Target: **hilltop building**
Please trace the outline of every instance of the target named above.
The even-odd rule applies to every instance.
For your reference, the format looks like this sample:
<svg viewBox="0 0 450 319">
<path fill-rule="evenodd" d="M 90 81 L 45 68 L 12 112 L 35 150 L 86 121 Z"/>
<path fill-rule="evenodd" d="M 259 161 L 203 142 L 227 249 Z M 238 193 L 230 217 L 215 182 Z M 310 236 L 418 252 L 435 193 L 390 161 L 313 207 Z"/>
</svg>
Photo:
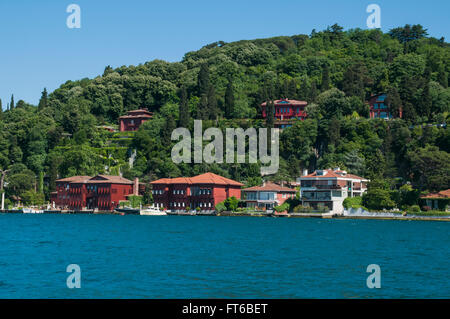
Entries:
<svg viewBox="0 0 450 319">
<path fill-rule="evenodd" d="M 137 110 L 129 111 L 128 114 L 119 118 L 120 132 L 129 131 L 135 131 L 139 129 L 140 125 L 141 125 L 146 121 L 152 118 L 153 114 L 154 113 L 150 112 L 146 109 L 139 109 Z"/>
<path fill-rule="evenodd" d="M 394 118 L 394 115 L 390 112 L 389 108 L 385 103 L 387 96 L 385 93 L 380 94 L 374 95 L 370 97 L 367 103 L 369 104 L 370 108 L 370 118 L 379 118 L 388 120 Z M 399 113 L 399 117 L 402 118 L 402 110 L 400 110 Z"/>
<path fill-rule="evenodd" d="M 139 195 L 139 183 L 137 178 L 134 182 L 119 176 L 98 175 L 94 177 L 86 176 L 75 176 L 58 180 L 56 182 L 56 192 L 51 193 L 51 200 L 55 207 L 61 209 L 76 210 L 97 209 L 103 211 L 112 211 L 118 206 L 120 201 L 126 200 L 129 195 Z"/>
<path fill-rule="evenodd" d="M 274 100 L 274 115 L 275 119 L 274 124 L 275 128 L 279 128 L 281 129 L 286 128 L 292 126 L 294 120 L 302 120 L 306 119 L 307 115 L 305 109 L 308 104 L 306 101 L 302 101 L 285 99 Z M 267 117 L 266 102 L 261 104 L 262 110 L 262 115 L 265 120 Z"/>
<path fill-rule="evenodd" d="M 262 186 L 258 186 L 247 188 L 242 190 L 243 199 L 246 203 L 246 207 L 255 209 L 260 210 L 273 210 L 274 207 L 281 205 L 289 198 L 295 198 L 296 190 L 291 188 L 281 186 L 277 184 L 270 182 L 266 182 Z"/>
<path fill-rule="evenodd" d="M 230 197 L 241 198 L 241 188 L 243 184 L 227 178 L 211 173 L 206 173 L 195 177 L 165 178 L 151 182 L 153 198 L 156 207 L 161 207 L 173 210 L 185 210 L 189 207 L 191 209 L 199 208 L 202 210 L 215 210 L 216 205 Z"/>
<path fill-rule="evenodd" d="M 351 174 L 337 168 L 335 169 L 317 170 L 310 174 L 305 174 L 299 179 L 301 186 L 300 190 L 301 194 L 302 205 L 311 207 L 314 210 L 325 209 L 331 212 L 340 214 L 344 211 L 343 201 L 348 197 L 362 196 L 367 190 L 367 184 L 370 180 Z"/>
</svg>

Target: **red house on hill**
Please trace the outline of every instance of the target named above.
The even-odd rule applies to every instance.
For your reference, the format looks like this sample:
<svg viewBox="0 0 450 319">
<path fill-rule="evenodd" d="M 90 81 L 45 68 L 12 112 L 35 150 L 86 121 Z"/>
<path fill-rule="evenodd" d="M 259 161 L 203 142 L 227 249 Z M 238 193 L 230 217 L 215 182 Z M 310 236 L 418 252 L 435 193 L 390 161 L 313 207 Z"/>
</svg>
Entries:
<svg viewBox="0 0 450 319">
<path fill-rule="evenodd" d="M 182 177 L 173 179 L 167 178 L 162 179 L 151 182 L 154 201 L 156 207 L 162 207 L 174 210 L 184 210 L 188 207 L 195 210 L 198 206 L 202 210 L 214 210 L 217 204 L 233 196 L 239 199 L 241 198 L 241 188 L 243 184 L 227 178 L 211 173 L 207 173 L 198 176 L 187 178 Z"/>
<path fill-rule="evenodd" d="M 95 209 L 103 211 L 112 211 L 118 206 L 120 201 L 126 200 L 129 195 L 139 195 L 139 184 L 137 178 L 134 182 L 119 176 L 98 175 L 94 177 L 86 176 L 76 176 L 58 180 L 56 182 L 56 192 L 51 193 L 51 199 L 55 206 L 60 209 L 76 210 Z"/>
<path fill-rule="evenodd" d="M 275 127 L 280 128 L 284 128 L 292 126 L 293 120 L 297 119 L 304 120 L 307 116 L 305 108 L 309 104 L 305 101 L 303 101 L 284 99 L 274 100 L 274 107 Z M 262 114 L 263 118 L 267 118 L 266 102 L 261 104 L 262 110 Z"/>
<path fill-rule="evenodd" d="M 120 130 L 121 132 L 128 131 L 134 131 L 138 130 L 141 124 L 148 120 L 152 118 L 153 114 L 154 113 L 150 112 L 146 109 L 139 109 L 137 110 L 130 111 L 129 110 L 128 115 L 122 116 L 119 118 Z"/>
<path fill-rule="evenodd" d="M 369 104 L 370 110 L 370 118 L 379 118 L 388 120 L 394 118 L 394 114 L 391 113 L 389 109 L 388 105 L 385 104 L 385 99 L 386 101 L 387 95 L 383 93 L 381 94 L 374 95 L 370 97 L 367 103 Z M 398 117 L 402 119 L 402 111 L 400 108 L 399 112 Z"/>
</svg>

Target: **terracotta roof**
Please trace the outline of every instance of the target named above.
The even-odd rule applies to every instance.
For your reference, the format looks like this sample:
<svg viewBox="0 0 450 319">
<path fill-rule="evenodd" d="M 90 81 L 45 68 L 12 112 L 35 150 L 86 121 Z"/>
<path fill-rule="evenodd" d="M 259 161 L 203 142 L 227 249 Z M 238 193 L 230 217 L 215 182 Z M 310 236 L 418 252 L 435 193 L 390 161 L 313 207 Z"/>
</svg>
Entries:
<svg viewBox="0 0 450 319">
<path fill-rule="evenodd" d="M 436 198 L 434 199 L 441 198 L 450 198 L 450 189 L 446 189 L 448 190 L 444 190 L 437 193 L 432 193 L 422 196 L 421 197 L 421 198 L 426 199 L 431 199 Z"/>
<path fill-rule="evenodd" d="M 243 186 L 243 184 L 233 180 L 211 173 L 206 173 L 193 177 L 187 178 L 183 177 L 170 179 L 171 178 L 165 178 L 161 179 L 151 182 L 151 184 L 205 184 L 226 185 Z"/>
<path fill-rule="evenodd" d="M 274 183 L 269 182 L 262 186 L 257 186 L 244 189 L 242 190 L 245 191 L 267 191 L 286 192 L 291 192 L 295 193 L 297 191 L 296 190 L 291 188 L 283 187 L 279 185 Z"/>
<path fill-rule="evenodd" d="M 275 100 L 274 103 L 275 106 L 280 105 L 290 105 L 307 106 L 309 102 L 296 100 L 283 99 L 278 99 L 280 100 Z M 266 106 L 266 103 L 268 102 L 265 102 L 260 105 L 262 106 Z"/>
<path fill-rule="evenodd" d="M 212 173 L 206 173 L 191 178 L 192 183 L 195 184 L 210 184 L 225 185 L 229 185 L 242 186 L 244 185 L 238 182 Z"/>
<path fill-rule="evenodd" d="M 77 183 L 86 181 L 92 178 L 91 176 L 74 176 L 70 177 L 57 180 L 55 181 L 58 182 L 62 182 Z"/>
<path fill-rule="evenodd" d="M 119 117 L 119 119 L 132 118 L 152 118 L 152 115 L 145 114 L 142 114 L 138 115 L 126 115 Z"/>
<path fill-rule="evenodd" d="M 325 169 L 325 170 L 317 170 L 314 172 L 308 175 L 300 177 L 302 178 L 300 179 L 307 178 L 345 178 L 352 179 L 367 180 L 364 178 L 356 175 L 345 173 L 347 174 L 342 174 L 345 172 L 340 170 Z M 327 173 L 323 175 L 317 175 L 317 171 L 323 171 Z"/>
<path fill-rule="evenodd" d="M 88 180 L 87 183 L 91 184 L 94 183 L 102 183 L 123 184 L 134 184 L 134 182 L 132 181 L 119 176 L 102 175 L 98 175 Z"/>
</svg>

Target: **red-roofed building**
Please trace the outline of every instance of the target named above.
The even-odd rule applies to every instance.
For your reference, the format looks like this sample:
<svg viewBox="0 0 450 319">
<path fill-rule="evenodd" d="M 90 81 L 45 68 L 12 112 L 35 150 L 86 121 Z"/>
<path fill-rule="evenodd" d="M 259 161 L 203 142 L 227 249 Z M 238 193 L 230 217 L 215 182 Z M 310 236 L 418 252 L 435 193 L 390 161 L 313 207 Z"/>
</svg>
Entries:
<svg viewBox="0 0 450 319">
<path fill-rule="evenodd" d="M 446 189 L 448 190 L 444 190 L 437 193 L 430 193 L 426 195 L 420 197 L 422 206 L 423 207 L 428 210 L 436 210 L 449 211 L 450 209 L 450 189 Z"/>
<path fill-rule="evenodd" d="M 120 201 L 126 200 L 129 195 L 139 195 L 139 184 L 137 178 L 134 182 L 119 176 L 98 175 L 94 177 L 86 176 L 76 176 L 58 180 L 56 182 L 56 192 L 52 193 L 52 201 L 56 208 L 62 209 L 75 210 L 97 209 L 101 211 L 112 211 L 119 205 Z"/>
<path fill-rule="evenodd" d="M 309 104 L 305 101 L 303 101 L 284 99 L 274 100 L 274 115 L 275 119 L 274 126 L 281 129 L 292 126 L 294 120 L 303 120 L 307 117 L 306 110 L 306 106 Z M 266 102 L 261 104 L 262 110 L 262 114 L 263 118 L 267 118 Z"/>
<path fill-rule="evenodd" d="M 310 207 L 314 210 L 325 209 L 335 213 L 342 213 L 344 209 L 343 205 L 343 201 L 348 197 L 362 196 L 363 193 L 367 191 L 367 184 L 370 180 L 351 174 L 349 174 L 345 171 L 336 168 L 336 169 L 317 170 L 310 174 L 306 174 L 299 179 L 301 186 L 300 190 L 301 194 L 302 205 L 305 206 Z"/>
<path fill-rule="evenodd" d="M 246 203 L 247 207 L 256 209 L 261 210 L 271 210 L 275 207 L 281 205 L 289 198 L 295 198 L 296 190 L 291 188 L 283 187 L 277 184 L 271 182 L 263 183 L 263 186 L 258 186 L 247 188 L 242 190 L 243 198 Z"/>
<path fill-rule="evenodd" d="M 211 173 L 207 173 L 193 177 L 187 178 L 183 177 L 170 179 L 171 178 L 165 178 L 151 182 L 154 202 L 156 207 L 163 207 L 172 210 L 184 210 L 188 207 L 195 210 L 198 206 L 202 210 L 214 210 L 216 205 L 230 197 L 241 198 L 241 188 L 243 184 L 227 178 Z"/>
<path fill-rule="evenodd" d="M 383 93 L 381 94 L 374 95 L 370 97 L 367 103 L 369 104 L 370 110 L 370 118 L 379 118 L 387 120 L 392 119 L 394 118 L 394 114 L 390 111 L 388 105 L 384 102 L 387 98 L 386 94 Z M 399 112 L 398 117 L 402 119 L 402 111 L 400 108 Z"/>
<path fill-rule="evenodd" d="M 153 114 L 154 113 L 150 112 L 146 109 L 138 109 L 140 110 L 136 110 L 130 111 L 129 110 L 128 115 L 122 116 L 119 118 L 120 130 L 121 132 L 128 131 L 134 131 L 138 130 L 141 124 L 148 120 L 152 118 Z"/>
</svg>

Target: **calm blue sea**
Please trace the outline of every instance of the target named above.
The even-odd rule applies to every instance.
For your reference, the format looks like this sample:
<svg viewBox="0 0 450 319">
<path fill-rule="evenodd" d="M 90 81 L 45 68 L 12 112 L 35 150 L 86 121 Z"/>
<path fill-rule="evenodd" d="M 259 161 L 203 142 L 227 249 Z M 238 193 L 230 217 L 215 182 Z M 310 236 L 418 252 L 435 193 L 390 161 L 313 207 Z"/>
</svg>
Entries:
<svg viewBox="0 0 450 319">
<path fill-rule="evenodd" d="M 0 298 L 450 298 L 449 259 L 450 222 L 296 219 L 236 217 L 121 216 L 74 215 L 4 215 L 0 216 Z M 66 267 L 70 264 L 78 264 L 81 268 L 81 289 L 69 289 L 66 285 L 67 274 Z M 378 264 L 381 268 L 381 289 L 369 289 L 366 285 L 367 274 L 366 269 L 369 264 Z"/>
</svg>

